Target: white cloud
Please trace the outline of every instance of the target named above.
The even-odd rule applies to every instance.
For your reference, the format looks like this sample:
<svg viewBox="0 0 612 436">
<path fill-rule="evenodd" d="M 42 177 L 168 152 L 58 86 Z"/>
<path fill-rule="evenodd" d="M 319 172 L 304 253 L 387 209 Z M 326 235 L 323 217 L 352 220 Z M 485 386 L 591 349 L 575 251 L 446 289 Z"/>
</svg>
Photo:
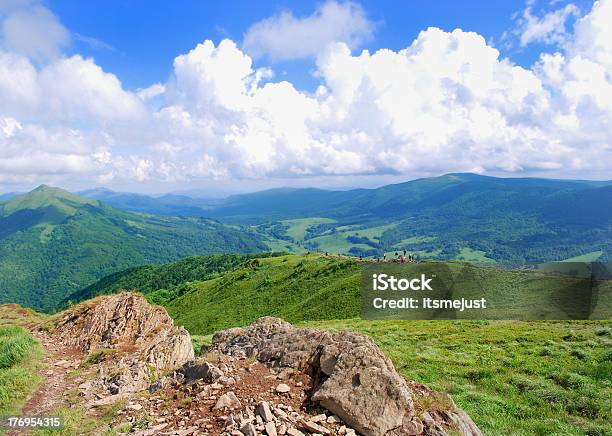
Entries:
<svg viewBox="0 0 612 436">
<path fill-rule="evenodd" d="M 269 69 L 254 69 L 252 59 L 229 39 L 216 46 L 208 40 L 175 58 L 171 79 L 136 92 L 125 90 L 116 76 L 103 71 L 93 60 L 77 56 L 57 58 L 40 67 L 21 55 L 0 50 L 0 182 L 5 183 L 72 181 L 74 174 L 84 184 L 100 183 L 133 186 L 132 182 L 190 184 L 210 180 L 258 180 L 262 178 L 324 178 L 329 176 L 390 175 L 425 175 L 456 171 L 590 177 L 609 173 L 612 166 L 612 43 L 606 23 L 612 22 L 611 0 L 597 2 L 590 13 L 579 19 L 560 52 L 544 54 L 533 68 L 522 68 L 505 59 L 478 34 L 457 29 L 449 33 L 433 27 L 423 31 L 407 49 L 352 52 L 348 43 L 329 43 L 317 55 L 316 68 L 321 84 L 314 94 L 301 91 L 288 81 L 261 80 L 272 76 Z"/>
<path fill-rule="evenodd" d="M 569 18 L 579 16 L 580 11 L 574 4 L 570 3 L 564 7 L 547 13 L 540 17 L 533 15 L 532 5 L 527 6 L 518 22 L 518 26 L 517 30 L 521 47 L 524 47 L 533 42 L 543 42 L 547 44 L 564 44 L 569 36 L 566 27 L 566 23 Z"/>
<path fill-rule="evenodd" d="M 59 57 L 64 47 L 69 43 L 70 35 L 54 14 L 44 6 L 26 1 L 10 1 L 0 9 L 0 14 L 5 13 L 0 28 L 0 46 L 10 52 L 26 56 L 36 61 L 40 62 Z"/>
<path fill-rule="evenodd" d="M 166 92 L 166 87 L 160 83 L 156 83 L 144 89 L 139 89 L 137 92 L 138 97 L 145 101 L 161 95 Z"/>
<path fill-rule="evenodd" d="M 612 74 L 612 25 L 610 25 L 612 18 L 612 3 L 608 0 L 601 0 L 595 2 L 591 13 L 578 20 L 575 25 L 575 33 L 573 41 L 571 41 L 569 51 L 572 56 L 579 56 L 587 58 L 603 66 L 606 70 L 608 75 Z"/>
<path fill-rule="evenodd" d="M 360 5 L 349 1 L 341 3 L 332 0 L 320 5 L 313 14 L 307 17 L 299 18 L 294 16 L 291 11 L 284 11 L 270 18 L 262 20 L 249 28 L 244 37 L 244 48 L 247 53 L 256 58 L 267 56 L 272 59 L 281 60 L 314 57 L 330 43 L 335 42 L 345 42 L 350 48 L 356 48 L 372 36 L 374 25 L 368 18 Z"/>
</svg>

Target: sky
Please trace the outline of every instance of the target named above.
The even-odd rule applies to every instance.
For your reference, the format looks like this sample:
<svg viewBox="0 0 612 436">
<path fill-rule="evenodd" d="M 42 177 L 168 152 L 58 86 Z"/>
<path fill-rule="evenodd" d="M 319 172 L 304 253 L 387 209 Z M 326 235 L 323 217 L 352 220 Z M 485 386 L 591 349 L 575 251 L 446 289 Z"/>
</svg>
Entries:
<svg viewBox="0 0 612 436">
<path fill-rule="evenodd" d="M 453 172 L 470 172 L 509 177 L 612 179 L 612 1 L 412 1 L 230 2 L 115 0 L 0 0 L 0 192 L 27 190 L 44 183 L 75 190 L 101 186 L 132 192 L 198 191 L 209 195 L 251 191 L 278 186 L 367 187 Z"/>
</svg>

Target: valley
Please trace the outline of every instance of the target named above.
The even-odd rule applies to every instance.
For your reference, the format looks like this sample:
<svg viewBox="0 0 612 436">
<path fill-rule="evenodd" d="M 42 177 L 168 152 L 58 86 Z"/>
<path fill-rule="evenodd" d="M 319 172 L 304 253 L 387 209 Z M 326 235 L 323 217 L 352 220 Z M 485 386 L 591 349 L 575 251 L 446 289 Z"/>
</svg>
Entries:
<svg viewBox="0 0 612 436">
<path fill-rule="evenodd" d="M 329 252 L 359 256 L 382 256 L 384 252 L 406 249 L 422 258 L 443 259 L 460 259 L 478 262 L 514 264 L 563 260 L 587 255 L 590 260 L 610 260 L 612 200 L 612 184 L 608 181 L 557 180 L 530 178 L 499 178 L 466 173 L 456 173 L 368 189 L 337 191 L 308 188 L 282 188 L 212 200 L 176 196 L 158 198 L 139 196 L 134 210 L 168 214 L 172 213 L 211 217 L 225 222 L 249 226 L 264 237 L 268 246 L 275 251 L 305 252 L 310 251 Z M 92 198 L 101 198 L 120 207 L 131 208 L 129 200 L 133 194 L 107 193 L 103 196 L 87 193 Z"/>
</svg>

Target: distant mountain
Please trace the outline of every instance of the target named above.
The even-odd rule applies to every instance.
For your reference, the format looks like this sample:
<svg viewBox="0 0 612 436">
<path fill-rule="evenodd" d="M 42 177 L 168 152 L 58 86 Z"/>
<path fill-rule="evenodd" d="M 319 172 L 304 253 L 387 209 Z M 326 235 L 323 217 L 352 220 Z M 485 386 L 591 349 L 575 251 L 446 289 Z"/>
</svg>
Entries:
<svg viewBox="0 0 612 436">
<path fill-rule="evenodd" d="M 0 201 L 4 201 L 8 200 L 13 197 L 19 195 L 23 193 L 17 192 L 9 192 L 7 193 L 0 194 Z"/>
<path fill-rule="evenodd" d="M 438 177 L 421 179 L 374 189 L 362 189 L 347 191 L 329 191 L 314 189 L 281 189 L 230 197 L 207 212 L 209 216 L 228 222 L 258 224 L 261 231 L 292 241 L 310 250 L 341 252 L 359 255 L 381 255 L 386 251 L 407 250 L 423 257 L 520 263 L 533 261 L 560 260 L 577 256 L 603 260 L 612 259 L 612 182 L 526 178 L 500 178 L 468 174 L 449 174 Z"/>
<path fill-rule="evenodd" d="M 326 216 L 336 218 L 354 218 L 399 217 L 409 215 L 424 207 L 442 206 L 463 196 L 484 193 L 500 193 L 504 196 L 513 195 L 520 204 L 520 197 L 524 195 L 530 196 L 535 193 L 552 193 L 566 190 L 575 191 L 610 186 L 612 182 L 569 180 L 558 180 L 531 178 L 499 178 L 466 173 L 458 173 L 388 185 L 374 189 L 357 189 L 345 191 L 332 191 L 312 188 L 296 189 L 285 188 L 268 190 L 255 193 L 231 196 L 210 208 L 208 215 L 243 222 L 273 218 L 287 219 L 302 216 Z"/>
<path fill-rule="evenodd" d="M 574 258 L 612 260 L 612 181 L 558 180 L 534 178 L 501 178 L 465 173 L 456 173 L 384 186 L 376 189 L 358 189 L 339 191 L 310 188 L 279 188 L 212 201 L 172 195 L 156 198 L 133 194 L 99 193 L 90 197 L 101 198 L 122 209 L 188 216 L 207 216 L 227 223 L 255 226 L 262 235 L 271 240 L 284 240 L 274 247 L 279 250 L 337 252 L 356 255 L 377 256 L 405 249 L 423 258 L 460 259 L 473 261 L 521 263 Z"/>
<path fill-rule="evenodd" d="M 189 255 L 234 252 L 268 251 L 260 236 L 244 228 L 226 226 L 213 219 L 164 217 L 120 211 L 100 201 L 79 196 L 60 189 L 42 185 L 29 193 L 16 196 L 0 204 L 0 303 L 13 302 L 43 310 L 51 310 L 71 293 L 111 273 L 144 264 L 172 261 Z"/>
<path fill-rule="evenodd" d="M 168 194 L 156 197 L 142 194 L 120 192 L 116 192 L 103 188 L 96 188 L 77 192 L 81 196 L 102 201 L 112 206 L 123 210 L 171 216 L 206 216 L 206 204 L 204 200 L 192 198 L 184 195 Z"/>
</svg>

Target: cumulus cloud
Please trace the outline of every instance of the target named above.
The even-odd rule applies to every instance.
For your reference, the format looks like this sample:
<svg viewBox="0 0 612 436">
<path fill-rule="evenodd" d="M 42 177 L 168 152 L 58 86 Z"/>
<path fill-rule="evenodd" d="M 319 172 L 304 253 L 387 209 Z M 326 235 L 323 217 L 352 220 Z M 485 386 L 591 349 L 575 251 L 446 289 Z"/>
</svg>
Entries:
<svg viewBox="0 0 612 436">
<path fill-rule="evenodd" d="M 39 4 L 34 4 L 28 1 L 13 1 L 7 2 L 0 7 L 0 18 L 4 15 L 0 28 L 0 46 L 10 52 L 26 56 L 36 61 L 42 62 L 60 56 L 63 48 L 69 43 L 70 35 L 54 14 L 47 8 Z"/>
<path fill-rule="evenodd" d="M 472 171 L 488 173 L 600 176 L 612 168 L 612 43 L 606 23 L 612 21 L 612 0 L 601 0 L 579 21 L 559 52 L 544 53 L 531 69 L 514 65 L 476 33 L 427 28 L 405 49 L 354 52 L 346 42 L 327 43 L 316 56 L 316 72 L 322 83 L 314 93 L 303 92 L 287 81 L 273 81 L 271 70 L 254 68 L 252 58 L 230 39 L 216 45 L 208 40 L 175 58 L 170 79 L 135 92 L 124 89 L 117 77 L 104 71 L 91 60 L 77 56 L 57 58 L 43 66 L 34 65 L 25 55 L 0 50 L 0 167 L 3 183 L 77 175 L 79 179 L 104 183 L 190 183 L 206 180 L 277 178 L 311 178 L 366 175 L 425 175 L 456 171 Z"/>
<path fill-rule="evenodd" d="M 594 62 L 601 65 L 605 68 L 608 75 L 612 74 L 612 27 L 610 24 L 612 17 L 612 2 L 608 0 L 595 1 L 592 12 L 578 20 L 575 25 L 575 34 L 573 39 L 569 44 L 569 52 L 571 56 L 580 56 L 590 59 Z"/>
<path fill-rule="evenodd" d="M 372 36 L 374 25 L 368 18 L 360 5 L 349 1 L 341 3 L 332 0 L 323 4 L 311 15 L 307 17 L 295 17 L 291 11 L 284 11 L 270 18 L 262 20 L 249 28 L 244 37 L 244 50 L 255 58 L 266 56 L 275 60 L 282 60 L 315 57 L 331 42 L 343 42 L 352 48 L 356 48 Z"/>
</svg>

